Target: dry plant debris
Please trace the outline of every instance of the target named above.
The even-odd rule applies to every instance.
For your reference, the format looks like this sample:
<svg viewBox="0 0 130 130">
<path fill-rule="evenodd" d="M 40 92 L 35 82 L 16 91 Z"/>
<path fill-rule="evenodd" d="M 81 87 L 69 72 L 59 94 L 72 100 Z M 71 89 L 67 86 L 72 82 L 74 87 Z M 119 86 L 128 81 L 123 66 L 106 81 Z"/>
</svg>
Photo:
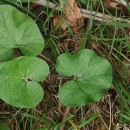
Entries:
<svg viewBox="0 0 130 130">
<path fill-rule="evenodd" d="M 68 0 L 68 1 L 65 6 L 65 13 L 66 23 L 64 20 L 59 14 L 58 16 L 56 15 L 54 16 L 53 21 L 53 25 L 54 27 L 58 25 L 59 23 L 60 25 L 60 29 L 61 27 L 64 31 L 65 30 L 67 29 L 67 25 L 65 24 L 67 24 L 72 28 L 74 32 L 78 32 L 76 31 L 84 25 L 84 19 L 80 9 L 77 5 L 76 1 L 74 0 Z"/>
<path fill-rule="evenodd" d="M 59 15 L 54 15 L 53 20 L 53 26 L 55 27 L 59 25 L 60 23 L 60 28 L 64 30 L 66 30 L 67 29 L 66 24 L 63 18 Z"/>
<path fill-rule="evenodd" d="M 103 2 L 104 6 L 108 9 L 122 9 L 122 4 L 118 2 L 115 0 L 103 0 Z"/>
<path fill-rule="evenodd" d="M 76 30 L 80 28 L 79 20 L 84 26 L 84 18 L 93 19 L 94 17 L 94 24 L 92 30 L 92 38 L 90 41 L 90 47 L 87 42 L 85 48 L 91 47 L 90 48 L 95 51 L 100 55 L 108 58 L 109 52 L 112 47 L 112 53 L 109 58 L 114 67 L 115 75 L 122 81 L 121 77 L 116 70 L 119 66 L 120 73 L 123 73 L 123 77 L 127 80 L 127 84 L 123 79 L 123 83 L 127 85 L 130 84 L 130 78 L 128 70 L 122 63 L 123 62 L 128 65 L 130 64 L 130 41 L 129 39 L 127 45 L 124 43 L 127 41 L 116 41 L 117 38 L 122 38 L 123 32 L 127 31 L 128 35 L 130 31 L 127 27 L 120 27 L 115 30 L 116 35 L 112 46 L 112 40 L 105 40 L 111 38 L 113 38 L 114 31 L 114 27 L 107 26 L 108 23 L 116 20 L 122 24 L 125 20 L 124 24 L 130 23 L 130 20 L 125 17 L 125 19 L 120 17 L 123 17 L 124 9 L 125 7 L 129 17 L 129 13 L 126 7 L 127 5 L 125 0 L 102 0 L 105 8 L 107 8 L 110 13 L 117 9 L 119 12 L 123 12 L 116 18 L 116 16 L 111 17 L 111 16 L 103 13 L 99 11 L 92 11 L 85 9 L 80 9 L 77 5 L 76 0 L 69 0 L 65 7 L 65 13 L 64 11 L 66 21 L 62 17 L 62 16 L 58 14 L 53 16 L 53 21 L 49 20 L 48 25 L 46 25 L 48 32 L 51 30 L 50 25 L 52 25 L 61 29 L 62 34 L 65 33 L 67 28 L 66 23 L 72 28 L 75 33 L 75 37 L 71 36 L 71 35 L 64 37 L 60 39 L 55 33 L 59 32 L 58 28 L 53 34 L 54 37 L 58 37 L 58 42 L 56 45 L 61 52 L 62 53 L 68 49 L 73 49 L 74 51 L 78 50 L 79 44 L 83 41 L 84 36 L 80 30 L 77 34 Z M 128 122 L 124 123 L 119 121 L 120 103 L 121 103 L 119 95 L 115 92 L 114 85 L 101 101 L 91 105 L 79 108 L 72 108 L 69 112 L 70 114 L 74 115 L 73 119 L 67 121 L 64 127 L 65 130 L 72 126 L 76 129 L 79 122 L 81 118 L 86 119 L 94 113 L 100 112 L 101 114 L 99 117 L 83 127 L 81 130 L 130 130 L 130 126 Z M 45 118 L 54 124 L 59 123 L 63 120 L 61 119 L 67 118 L 68 114 L 66 116 L 66 107 L 62 106 L 58 103 L 57 92 L 58 85 L 65 81 L 63 79 L 55 74 L 54 75 L 50 73 L 49 77 L 45 82 L 46 95 L 46 99 L 43 100 L 40 105 L 33 109 L 33 116 L 37 117 L 41 119 L 45 119 L 43 113 L 46 113 L 47 117 Z M 31 124 L 30 121 L 31 118 L 24 116 L 25 110 L 23 109 L 13 109 L 6 104 L 0 101 L 1 109 L 0 117 L 4 119 L 4 124 L 9 124 L 12 130 L 22 128 L 26 129 Z M 32 118 L 32 129 L 43 128 L 45 127 L 45 123 L 39 121 Z M 46 0 L 40 0 L 35 3 L 54 9 L 54 8 L 57 5 L 49 1 L 47 4 Z M 99 36 L 101 28 L 97 29 L 97 28 L 103 20 L 106 22 L 106 26 L 102 35 L 104 40 Z M 50 66 L 54 66 L 54 60 L 46 56 L 46 54 L 40 54 L 40 56 L 48 62 Z M 57 6 L 56 10 L 60 11 L 62 10 L 60 6 Z M 34 7 L 39 8 L 38 4 L 29 9 L 34 10 Z M 48 54 L 54 54 L 49 50 L 52 50 L 47 48 Z M 120 57 L 121 61 L 118 61 L 114 56 Z M 43 105 L 46 105 L 47 112 L 43 106 Z M 21 122 L 20 117 L 24 117 Z M 51 83 L 51 87 L 47 85 Z M 78 46 L 75 46 L 77 41 Z M 67 30 L 66 36 L 69 31 Z M 111 36 L 108 32 L 112 34 L 112 37 Z M 120 46 L 121 50 L 118 50 Z M 125 115 L 127 112 L 125 109 Z M 88 38 L 86 41 L 88 42 Z M 98 29 L 95 31 L 93 30 Z M 100 40 L 97 39 L 100 38 Z"/>
<path fill-rule="evenodd" d="M 84 21 L 83 16 L 80 9 L 77 5 L 76 1 L 74 0 L 68 0 L 68 2 L 65 7 L 65 15 L 69 25 L 75 30 L 82 27 L 83 24 L 84 26 Z"/>
</svg>

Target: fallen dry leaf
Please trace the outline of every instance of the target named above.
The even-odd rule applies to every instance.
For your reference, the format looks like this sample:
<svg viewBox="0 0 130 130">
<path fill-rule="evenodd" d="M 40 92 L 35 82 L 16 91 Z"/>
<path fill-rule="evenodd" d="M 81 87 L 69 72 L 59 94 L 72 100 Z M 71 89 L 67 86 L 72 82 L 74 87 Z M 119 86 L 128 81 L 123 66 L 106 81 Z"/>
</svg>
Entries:
<svg viewBox="0 0 130 130">
<path fill-rule="evenodd" d="M 75 0 L 68 0 L 67 4 L 65 6 L 65 14 L 66 22 L 68 22 L 68 24 L 71 28 L 72 26 L 73 31 L 75 32 L 84 25 L 84 19 L 79 7 L 78 8 L 77 4 Z M 62 17 L 59 15 L 55 15 L 53 19 L 53 25 L 55 28 L 58 24 L 60 26 L 58 27 L 64 30 L 68 29 L 67 28 L 66 24 Z"/>
<path fill-rule="evenodd" d="M 59 15 L 55 15 L 53 19 L 53 26 L 55 27 L 59 25 L 59 29 L 60 28 L 64 30 L 66 30 L 67 29 L 65 21 L 63 21 L 62 17 Z"/>
<path fill-rule="evenodd" d="M 115 0 L 103 0 L 103 2 L 104 6 L 108 9 L 118 9 L 118 10 L 122 9 L 122 5 L 118 2 Z"/>
<path fill-rule="evenodd" d="M 68 0 L 68 2 L 65 7 L 65 12 L 66 20 L 67 20 L 69 25 L 73 28 L 73 30 L 80 28 L 84 25 L 84 21 L 83 16 L 81 12 L 79 6 L 78 8 L 77 4 L 75 0 Z"/>
</svg>

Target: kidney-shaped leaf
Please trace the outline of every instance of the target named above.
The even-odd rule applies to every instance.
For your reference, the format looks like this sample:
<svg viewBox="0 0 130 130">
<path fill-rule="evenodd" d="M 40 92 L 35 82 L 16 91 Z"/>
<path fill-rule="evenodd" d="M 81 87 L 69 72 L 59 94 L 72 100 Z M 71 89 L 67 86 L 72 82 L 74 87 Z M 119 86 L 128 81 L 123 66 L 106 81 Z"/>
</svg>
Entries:
<svg viewBox="0 0 130 130">
<path fill-rule="evenodd" d="M 94 102 L 99 101 L 107 90 L 108 90 L 112 83 L 112 69 L 111 65 L 108 60 L 105 59 L 100 57 L 94 52 L 88 49 L 84 49 L 80 51 L 73 55 L 66 53 L 63 54 L 59 56 L 57 60 L 56 67 L 57 72 L 63 76 L 70 77 L 72 77 L 72 80 L 67 82 L 68 83 L 63 84 L 59 91 L 59 98 L 60 102 L 64 104 L 66 106 L 74 107 L 79 106 L 83 106 L 90 103 Z"/>
<path fill-rule="evenodd" d="M 16 8 L 9 5 L 0 5 L 0 61 L 2 61 L 4 60 L 2 55 L 4 55 L 6 61 L 7 59 L 10 60 L 10 58 L 13 58 L 13 55 L 12 50 L 15 48 L 19 48 L 24 55 L 35 56 L 39 54 L 40 54 L 44 47 L 44 40 L 36 24 L 30 17 L 25 14 L 21 12 L 17 9 Z M 7 55 L 10 53 L 12 55 Z"/>
<path fill-rule="evenodd" d="M 17 58 L 7 62 L 2 63 L 0 67 L 0 98 L 7 103 L 16 107 L 28 108 L 36 106 L 42 99 L 44 93 L 42 88 L 37 82 L 44 80 L 47 76 L 49 72 L 49 68 L 47 64 L 42 60 L 36 57 L 33 57 L 24 56 Z"/>
</svg>

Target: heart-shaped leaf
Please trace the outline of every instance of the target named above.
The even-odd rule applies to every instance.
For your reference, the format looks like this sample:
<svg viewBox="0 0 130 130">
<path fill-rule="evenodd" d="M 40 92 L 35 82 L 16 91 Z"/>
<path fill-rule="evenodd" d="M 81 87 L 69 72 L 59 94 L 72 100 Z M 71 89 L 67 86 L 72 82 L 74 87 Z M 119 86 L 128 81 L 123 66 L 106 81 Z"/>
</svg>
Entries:
<svg viewBox="0 0 130 130">
<path fill-rule="evenodd" d="M 42 88 L 37 82 L 44 80 L 47 76 L 49 72 L 49 68 L 47 64 L 42 60 L 36 57 L 33 57 L 23 56 L 18 58 L 17 58 L 7 62 L 1 63 L 0 68 L 0 98 L 6 102 L 7 103 L 16 107 L 28 108 L 36 106 L 42 99 L 44 93 Z"/>
<path fill-rule="evenodd" d="M 84 49 L 80 51 L 73 55 L 66 53 L 63 54 L 58 57 L 56 65 L 56 69 L 59 74 L 63 76 L 72 77 L 72 80 L 67 82 L 68 83 L 63 84 L 59 91 L 59 98 L 60 102 L 64 104 L 66 106 L 74 107 L 79 106 L 83 106 L 90 103 L 95 102 L 101 99 L 105 92 L 108 90 L 112 83 L 112 69 L 111 65 L 108 60 L 105 59 L 100 57 L 94 52 L 88 49 Z"/>
<path fill-rule="evenodd" d="M 11 60 L 9 59 L 13 58 L 13 49 L 16 48 L 20 49 L 21 51 L 24 55 L 33 56 L 40 54 L 44 47 L 44 40 L 35 22 L 27 15 L 21 12 L 17 9 L 16 8 L 9 5 L 0 5 L 0 62 L 2 61 Z"/>
</svg>

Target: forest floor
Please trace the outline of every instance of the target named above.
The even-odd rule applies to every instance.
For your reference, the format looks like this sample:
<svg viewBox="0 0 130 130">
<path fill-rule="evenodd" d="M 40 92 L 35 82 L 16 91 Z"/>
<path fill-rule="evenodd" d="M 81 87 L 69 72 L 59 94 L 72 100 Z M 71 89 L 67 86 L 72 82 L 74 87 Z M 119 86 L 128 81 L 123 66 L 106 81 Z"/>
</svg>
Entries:
<svg viewBox="0 0 130 130">
<path fill-rule="evenodd" d="M 129 0 L 71 0 L 67 3 L 67 0 L 62 1 L 54 0 L 49 0 L 46 3 L 45 0 L 39 0 L 38 2 L 21 4 L 13 2 L 10 0 L 1 0 L 3 5 L 7 3 L 16 7 L 25 13 L 30 15 L 36 22 L 45 40 L 45 48 L 39 57 L 45 60 L 48 64 L 50 66 L 51 72 L 48 77 L 44 82 L 45 97 L 42 101 L 37 107 L 29 109 L 22 109 L 12 107 L 5 103 L 1 99 L 0 104 L 0 123 L 4 125 L 8 125 L 11 130 L 80 130 L 130 130 L 130 7 Z M 54 69 L 57 57 L 61 54 L 67 52 L 73 53 L 83 48 L 91 49 L 96 52 L 100 56 L 105 58 L 109 60 L 112 66 L 113 70 L 113 82 L 111 87 L 109 90 L 100 101 L 82 107 L 78 107 L 72 108 L 66 107 L 59 102 L 57 97 L 59 85 L 64 82 L 62 78 L 58 76 Z M 73 4 L 72 5 L 73 13 L 69 14 L 66 10 L 66 4 Z"/>
</svg>

